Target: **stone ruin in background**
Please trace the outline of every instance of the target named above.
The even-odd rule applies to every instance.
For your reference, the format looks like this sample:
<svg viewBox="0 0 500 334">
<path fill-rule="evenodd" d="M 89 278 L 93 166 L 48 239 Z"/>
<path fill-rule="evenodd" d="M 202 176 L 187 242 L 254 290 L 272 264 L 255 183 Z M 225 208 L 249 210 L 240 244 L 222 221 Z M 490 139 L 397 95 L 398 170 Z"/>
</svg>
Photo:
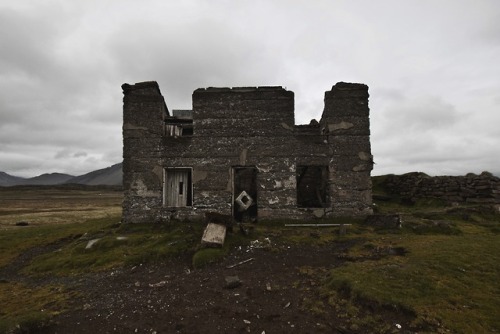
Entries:
<svg viewBox="0 0 500 334">
<path fill-rule="evenodd" d="M 448 203 L 488 204 L 496 204 L 500 203 L 500 179 L 488 172 L 483 172 L 479 175 L 471 173 L 464 176 L 429 176 L 423 173 L 416 172 L 412 172 L 401 175 L 386 175 L 383 185 L 385 190 L 402 198 L 411 201 L 421 198 L 433 198 L 440 199 Z"/>
</svg>

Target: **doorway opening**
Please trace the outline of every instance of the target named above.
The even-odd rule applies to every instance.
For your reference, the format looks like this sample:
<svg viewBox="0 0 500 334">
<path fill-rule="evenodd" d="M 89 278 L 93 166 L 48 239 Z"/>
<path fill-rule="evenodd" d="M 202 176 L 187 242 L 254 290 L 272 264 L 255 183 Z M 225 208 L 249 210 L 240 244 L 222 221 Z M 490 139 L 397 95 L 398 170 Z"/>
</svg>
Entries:
<svg viewBox="0 0 500 334">
<path fill-rule="evenodd" d="M 165 207 L 185 207 L 192 206 L 192 168 L 166 168 L 164 171 L 164 185 L 163 202 Z"/>
<path fill-rule="evenodd" d="M 257 222 L 257 217 L 258 206 L 257 203 L 257 169 L 254 167 L 233 167 L 233 218 L 238 222 Z"/>
</svg>

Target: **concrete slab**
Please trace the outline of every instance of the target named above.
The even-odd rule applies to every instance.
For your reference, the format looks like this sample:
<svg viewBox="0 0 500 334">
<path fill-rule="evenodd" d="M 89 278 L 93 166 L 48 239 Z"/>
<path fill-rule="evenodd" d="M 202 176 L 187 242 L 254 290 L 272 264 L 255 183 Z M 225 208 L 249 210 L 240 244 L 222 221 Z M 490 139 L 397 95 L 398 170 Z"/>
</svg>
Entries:
<svg viewBox="0 0 500 334">
<path fill-rule="evenodd" d="M 224 243 L 226 234 L 226 226 L 218 224 L 213 223 L 209 223 L 206 228 L 203 234 L 202 240 L 202 244 L 209 247 L 222 247 Z"/>
</svg>

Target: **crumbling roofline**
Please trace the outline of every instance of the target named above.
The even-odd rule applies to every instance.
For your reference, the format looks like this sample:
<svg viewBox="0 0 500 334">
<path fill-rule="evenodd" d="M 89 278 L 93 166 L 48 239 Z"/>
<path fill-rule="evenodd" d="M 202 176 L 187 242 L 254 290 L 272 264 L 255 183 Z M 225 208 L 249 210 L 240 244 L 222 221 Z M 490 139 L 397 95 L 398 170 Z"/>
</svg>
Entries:
<svg viewBox="0 0 500 334">
<path fill-rule="evenodd" d="M 199 88 L 194 91 L 196 93 L 209 93 L 232 92 L 239 93 L 246 92 L 250 92 L 273 91 L 288 91 L 281 86 L 259 86 L 257 87 L 217 87 Z"/>
<path fill-rule="evenodd" d="M 358 83 L 351 83 L 343 82 L 339 82 L 332 86 L 332 90 L 368 90 L 368 86 L 366 84 Z"/>
<path fill-rule="evenodd" d="M 124 83 L 121 87 L 124 93 L 131 91 L 138 90 L 150 87 L 156 88 L 159 95 L 160 94 L 161 96 L 161 92 L 158 83 L 155 81 L 147 81 L 145 82 L 141 82 L 131 85 L 127 83 Z"/>
<path fill-rule="evenodd" d="M 144 82 L 139 82 L 132 85 L 125 83 L 121 86 L 124 96 L 124 102 L 126 98 L 131 99 L 138 98 L 134 96 L 142 94 L 134 94 L 135 91 L 146 90 L 144 89 L 153 88 L 159 98 L 163 100 L 163 105 L 165 109 L 165 116 L 167 117 L 171 116 L 167 106 L 161 93 L 158 83 L 155 81 L 148 81 Z M 154 97 L 155 95 L 147 94 Z M 143 96 L 139 98 L 144 98 Z"/>
</svg>

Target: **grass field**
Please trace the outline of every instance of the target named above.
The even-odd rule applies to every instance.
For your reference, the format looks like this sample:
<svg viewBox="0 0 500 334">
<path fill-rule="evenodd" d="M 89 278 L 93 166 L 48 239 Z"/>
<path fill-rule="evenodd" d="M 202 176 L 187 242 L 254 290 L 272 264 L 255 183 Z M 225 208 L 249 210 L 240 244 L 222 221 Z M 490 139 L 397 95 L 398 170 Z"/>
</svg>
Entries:
<svg viewBox="0 0 500 334">
<path fill-rule="evenodd" d="M 412 206 L 402 205 L 396 200 L 376 202 L 378 213 L 399 213 L 403 219 L 403 227 L 383 229 L 367 225 L 360 220 L 351 220 L 346 235 L 319 232 L 316 228 L 285 228 L 283 222 L 256 225 L 251 237 L 268 236 L 282 244 L 325 245 L 355 241 L 343 254 L 346 263 L 328 272 L 318 288 L 321 294 L 321 300 L 307 300 L 308 308 L 318 313 L 333 309 L 350 323 L 350 332 L 356 333 L 358 328 L 373 327 L 383 334 L 385 329 L 376 327 L 378 316 L 366 313 L 366 305 L 375 305 L 377 309 L 399 310 L 412 315 L 415 328 L 424 328 L 421 332 L 486 333 L 500 333 L 500 213 L 495 206 L 447 206 L 435 200 L 422 200 Z M 32 256 L 24 263 L 17 263 L 19 271 L 14 277 L 25 277 L 21 280 L 0 278 L 0 333 L 14 328 L 33 328 L 49 321 L 52 316 L 64 311 L 74 294 L 63 285 L 29 283 L 41 277 L 70 277 L 139 263 L 160 261 L 170 257 L 192 254 L 194 267 L 202 267 L 224 256 L 234 248 L 250 240 L 235 233 L 222 250 L 198 251 L 199 241 L 203 228 L 202 224 L 176 223 L 165 225 L 144 225 L 120 226 L 122 192 L 112 189 L 25 188 L 0 189 L 0 270 L 12 267 L 29 252 Z M 85 248 L 89 240 L 99 238 L 99 242 L 90 250 Z M 20 221 L 29 221 L 29 226 L 19 227 L 14 224 Z M 306 272 L 314 273 L 314 269 L 302 268 Z M 282 248 L 270 251 L 287 251 Z"/>
<path fill-rule="evenodd" d="M 119 216 L 121 212 L 121 204 L 123 193 L 119 188 L 103 187 L 61 186 L 57 187 L 41 186 L 19 186 L 17 187 L 0 187 L 0 230 L 11 228 L 18 222 L 27 222 L 33 226 L 53 224 L 65 224 L 85 222 L 89 219 L 111 216 Z"/>
</svg>

